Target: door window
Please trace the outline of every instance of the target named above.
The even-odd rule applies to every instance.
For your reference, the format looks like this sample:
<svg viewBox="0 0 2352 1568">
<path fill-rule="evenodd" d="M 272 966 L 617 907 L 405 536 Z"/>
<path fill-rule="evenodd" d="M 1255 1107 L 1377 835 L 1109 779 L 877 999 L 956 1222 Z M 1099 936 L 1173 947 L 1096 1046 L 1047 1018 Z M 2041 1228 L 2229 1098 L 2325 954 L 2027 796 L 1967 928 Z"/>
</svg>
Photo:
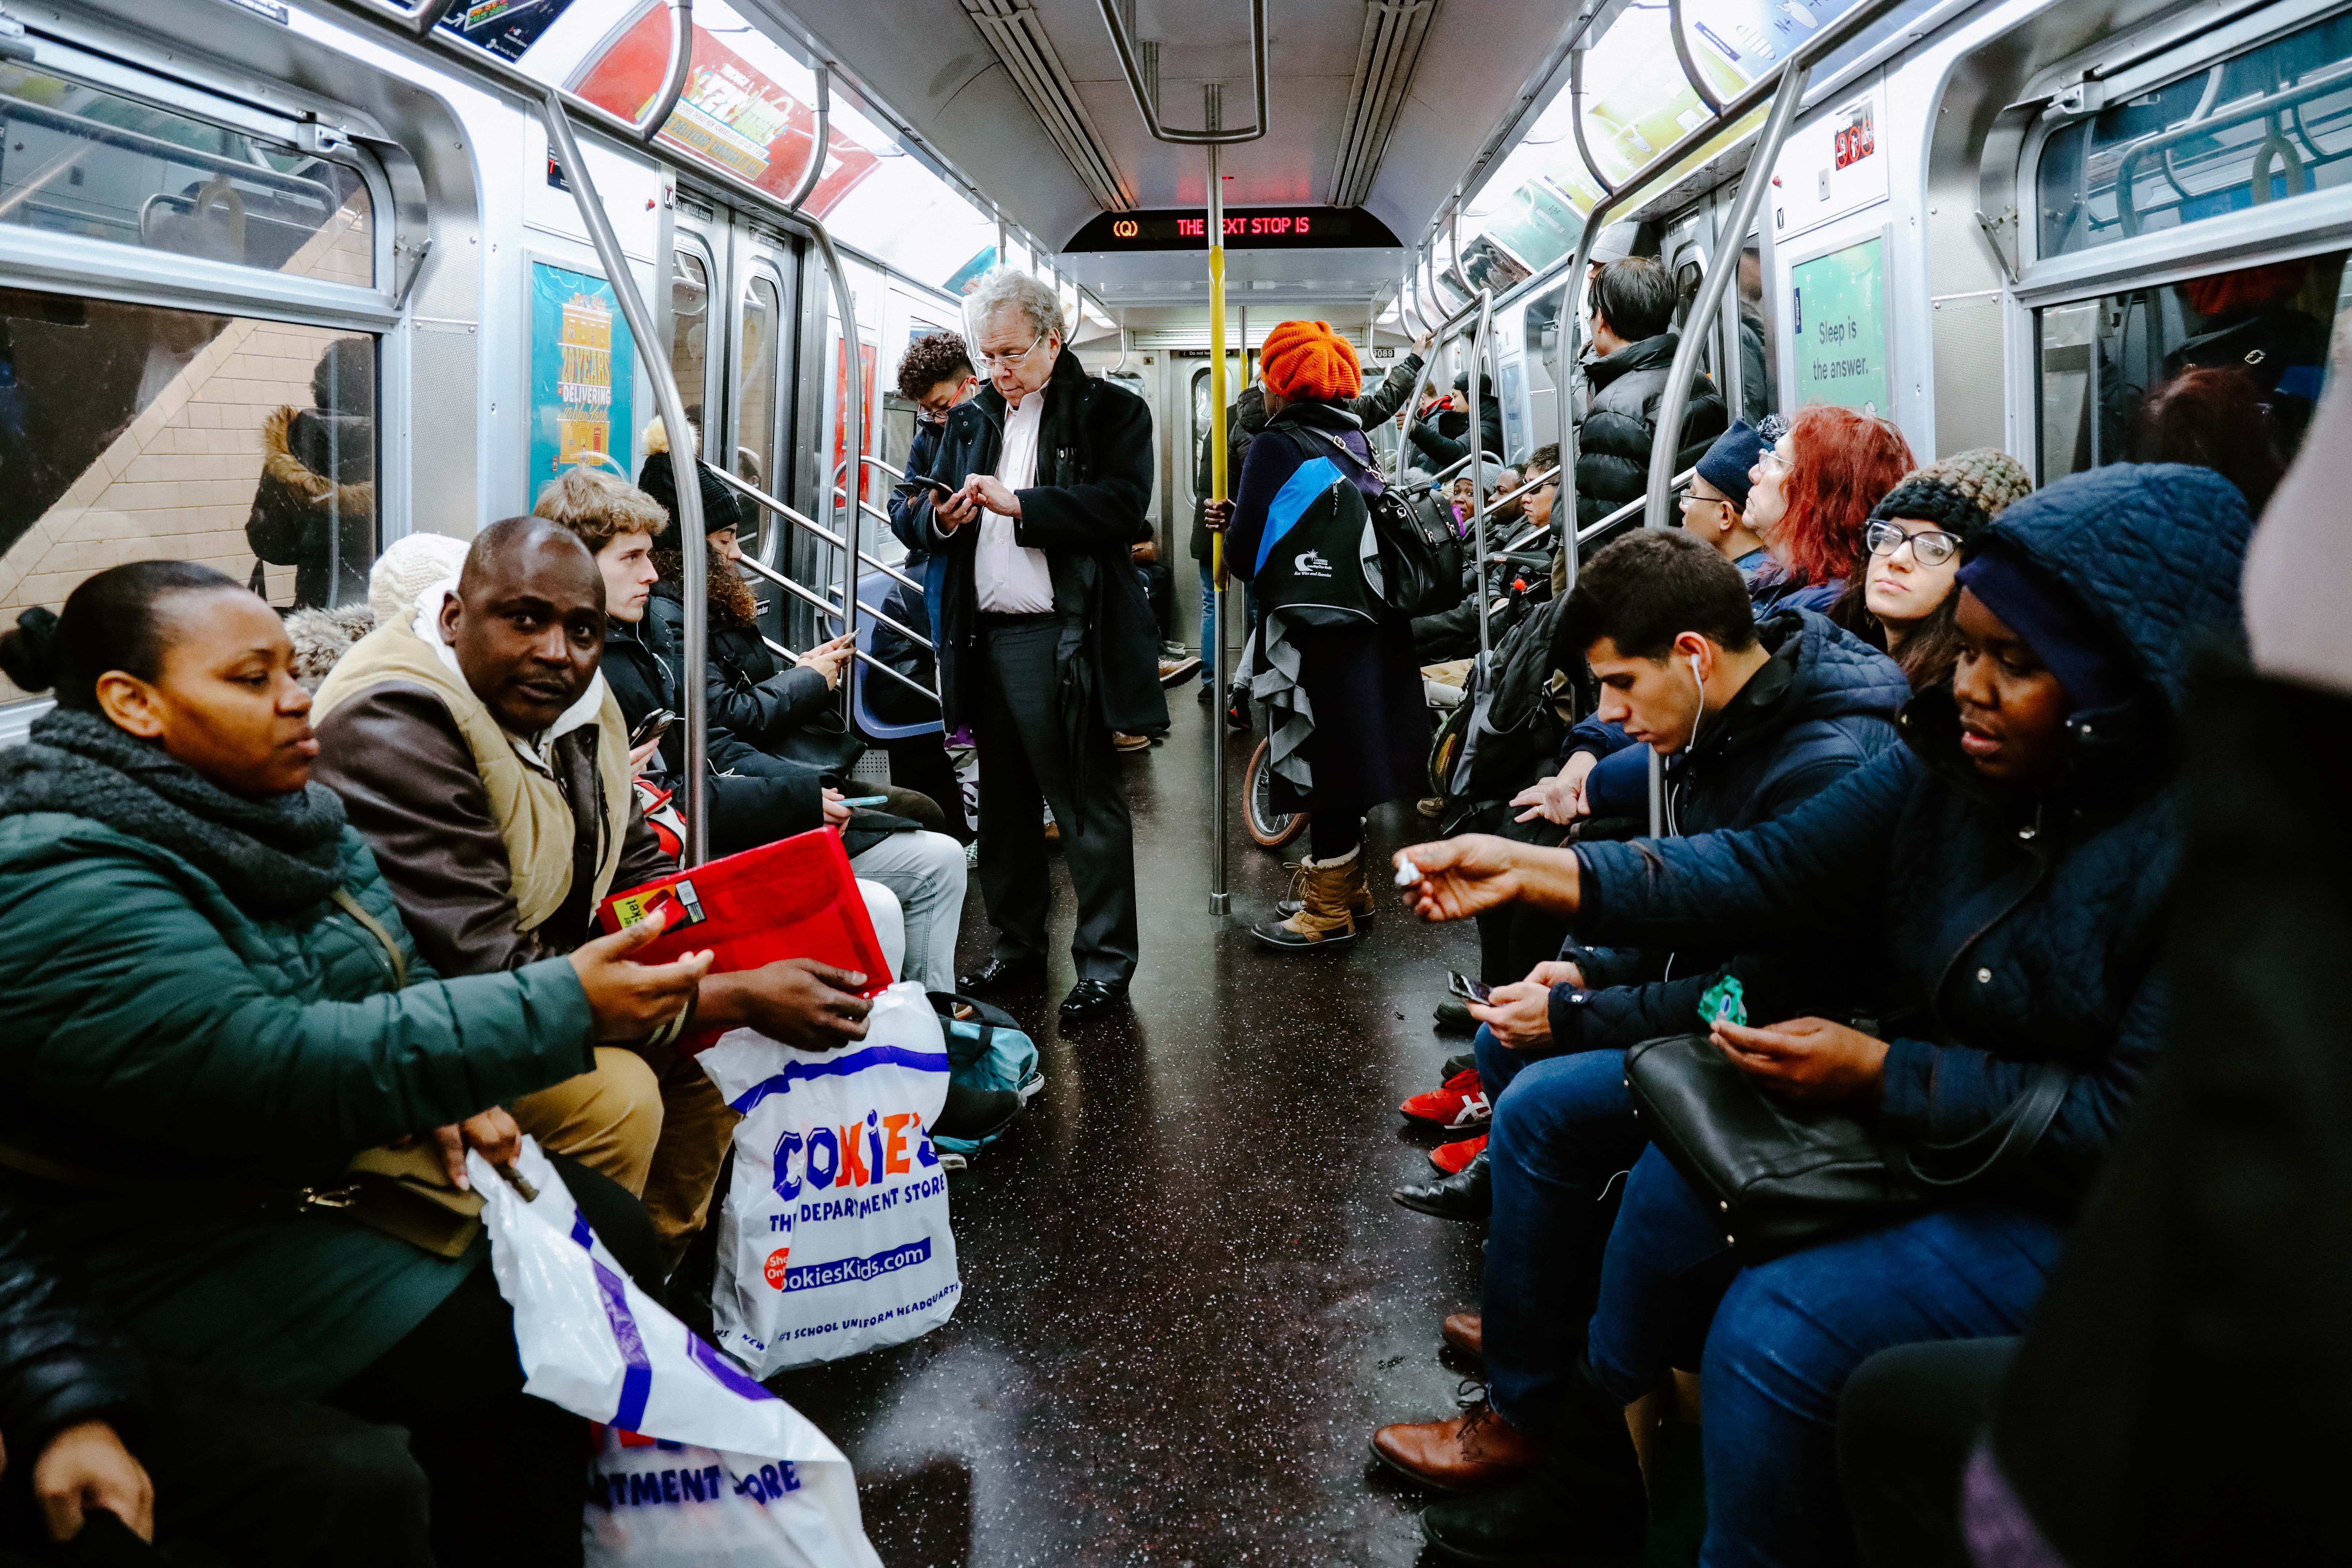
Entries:
<svg viewBox="0 0 2352 1568">
<path fill-rule="evenodd" d="M 738 435 L 734 466 L 739 476 L 762 490 L 773 495 L 775 465 L 775 399 L 781 314 L 777 285 L 765 274 L 754 274 L 741 300 L 740 347 L 737 381 Z M 743 548 L 758 556 L 760 540 L 775 519 L 765 508 L 748 505 L 746 511 L 752 537 L 742 541 Z"/>
<path fill-rule="evenodd" d="M 2214 467 L 2240 484 L 2257 510 L 2299 448 L 2325 381 L 2336 324 L 2346 319 L 2347 251 L 2248 267 L 2045 308 L 2037 313 L 2040 382 L 2041 483 L 2108 463 L 2172 461 Z"/>
<path fill-rule="evenodd" d="M 672 281 L 673 328 L 670 366 L 688 418 L 701 425 L 709 361 L 709 273 L 701 255 L 683 247 L 676 253 Z"/>
</svg>

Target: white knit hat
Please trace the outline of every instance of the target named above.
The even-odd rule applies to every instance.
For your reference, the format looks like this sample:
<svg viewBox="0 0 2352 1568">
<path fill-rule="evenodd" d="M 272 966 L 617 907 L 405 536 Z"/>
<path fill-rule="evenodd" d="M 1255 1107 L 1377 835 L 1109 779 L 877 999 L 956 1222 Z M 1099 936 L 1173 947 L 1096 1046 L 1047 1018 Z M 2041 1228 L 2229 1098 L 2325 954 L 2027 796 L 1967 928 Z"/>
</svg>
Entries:
<svg viewBox="0 0 2352 1568">
<path fill-rule="evenodd" d="M 369 602 L 378 626 L 387 626 L 409 614 L 419 594 L 429 587 L 454 578 L 460 571 L 470 546 L 467 540 L 436 533 L 421 532 L 405 535 L 387 547 L 372 568 L 369 582 Z"/>
</svg>

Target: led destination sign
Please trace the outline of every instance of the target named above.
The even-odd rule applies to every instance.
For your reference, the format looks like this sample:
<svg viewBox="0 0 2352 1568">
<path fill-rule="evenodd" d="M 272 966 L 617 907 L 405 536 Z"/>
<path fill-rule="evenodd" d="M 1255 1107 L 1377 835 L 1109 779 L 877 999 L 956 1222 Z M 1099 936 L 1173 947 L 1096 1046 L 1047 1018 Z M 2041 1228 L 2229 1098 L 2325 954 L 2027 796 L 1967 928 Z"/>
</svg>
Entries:
<svg viewBox="0 0 2352 1568">
<path fill-rule="evenodd" d="M 1279 249 L 1397 246 L 1397 239 L 1382 222 L 1360 208 L 1303 206 L 1285 208 L 1228 208 L 1224 214 L 1224 245 L 1231 249 Z M 1064 249 L 1073 252 L 1112 252 L 1205 249 L 1208 243 L 1208 215 L 1200 209 L 1171 209 L 1101 214 L 1087 224 Z"/>
</svg>

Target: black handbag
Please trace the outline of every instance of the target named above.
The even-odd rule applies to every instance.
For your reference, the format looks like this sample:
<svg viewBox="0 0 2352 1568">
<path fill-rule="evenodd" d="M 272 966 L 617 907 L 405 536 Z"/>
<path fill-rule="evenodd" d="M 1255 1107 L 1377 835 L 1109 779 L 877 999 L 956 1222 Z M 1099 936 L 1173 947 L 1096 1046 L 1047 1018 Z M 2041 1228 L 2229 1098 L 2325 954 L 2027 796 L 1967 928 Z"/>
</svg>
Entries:
<svg viewBox="0 0 2352 1568">
<path fill-rule="evenodd" d="M 1723 1054 L 1705 1033 L 1641 1041 L 1625 1053 L 1625 1079 L 1648 1136 L 1696 1191 L 1717 1205 L 1727 1242 L 1746 1267 L 1909 1217 L 1967 1192 L 1999 1192 L 2055 1118 L 2073 1074 L 2060 1062 L 2039 1063 L 2022 1093 L 1994 1121 L 1965 1139 L 1944 1145 L 1906 1145 L 1843 1108 L 1799 1104 L 1771 1093 Z"/>
<path fill-rule="evenodd" d="M 1409 619 L 1444 613 L 1455 608 L 1465 596 L 1463 546 L 1446 510 L 1431 492 L 1402 493 L 1384 483 L 1380 493 L 1367 499 L 1367 507 L 1378 549 L 1382 580 L 1379 596 L 1393 616 Z M 1340 454 L 1358 473 L 1369 471 L 1346 444 L 1325 430 L 1303 427 Z"/>
</svg>

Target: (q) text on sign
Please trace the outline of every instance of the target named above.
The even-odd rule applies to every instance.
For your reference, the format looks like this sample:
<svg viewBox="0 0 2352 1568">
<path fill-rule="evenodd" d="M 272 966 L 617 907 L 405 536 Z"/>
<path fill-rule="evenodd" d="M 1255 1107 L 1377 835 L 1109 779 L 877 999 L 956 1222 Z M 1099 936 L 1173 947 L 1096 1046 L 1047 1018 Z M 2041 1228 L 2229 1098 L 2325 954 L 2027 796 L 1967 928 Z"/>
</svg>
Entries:
<svg viewBox="0 0 2352 1568">
<path fill-rule="evenodd" d="M 1230 249 L 1393 247 L 1397 243 L 1392 233 L 1377 218 L 1359 208 L 1304 207 L 1225 209 L 1222 242 Z M 1202 209 L 1171 209 L 1097 215 L 1079 231 L 1064 248 L 1066 252 L 1138 252 L 1196 249 L 1210 242 L 1208 216 Z"/>
</svg>

